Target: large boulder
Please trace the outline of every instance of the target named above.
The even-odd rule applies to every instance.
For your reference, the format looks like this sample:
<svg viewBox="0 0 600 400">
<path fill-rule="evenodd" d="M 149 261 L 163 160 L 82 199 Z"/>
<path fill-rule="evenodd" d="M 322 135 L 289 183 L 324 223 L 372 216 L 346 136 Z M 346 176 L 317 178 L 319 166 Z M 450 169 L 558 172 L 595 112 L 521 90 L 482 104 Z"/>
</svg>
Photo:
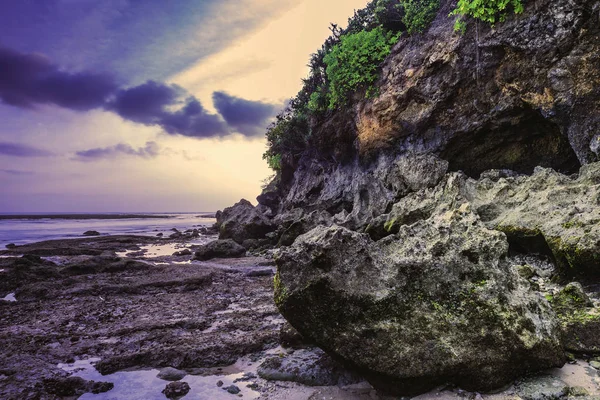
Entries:
<svg viewBox="0 0 600 400">
<path fill-rule="evenodd" d="M 292 246 L 281 249 L 277 260 L 278 270 L 275 280 L 275 301 L 282 314 L 300 333 L 333 355 L 358 369 L 380 390 L 405 395 L 422 392 L 442 383 L 451 382 L 469 390 L 488 390 L 500 387 L 522 374 L 546 368 L 561 366 L 565 360 L 560 341 L 560 327 L 545 297 L 529 290 L 529 285 L 506 261 L 508 246 L 504 233 L 487 229 L 471 210 L 469 204 L 457 197 L 453 207 L 440 206 L 429 217 L 399 227 L 397 233 L 375 242 L 368 236 L 338 226 L 318 227 L 296 239 Z"/>
<path fill-rule="evenodd" d="M 219 239 L 232 239 L 238 243 L 242 243 L 247 239 L 260 239 L 264 238 L 266 234 L 274 231 L 276 227 L 270 219 L 258 208 L 253 206 L 249 201 L 243 199 L 231 207 L 226 208 L 217 214 L 217 225 L 219 229 Z"/>
</svg>

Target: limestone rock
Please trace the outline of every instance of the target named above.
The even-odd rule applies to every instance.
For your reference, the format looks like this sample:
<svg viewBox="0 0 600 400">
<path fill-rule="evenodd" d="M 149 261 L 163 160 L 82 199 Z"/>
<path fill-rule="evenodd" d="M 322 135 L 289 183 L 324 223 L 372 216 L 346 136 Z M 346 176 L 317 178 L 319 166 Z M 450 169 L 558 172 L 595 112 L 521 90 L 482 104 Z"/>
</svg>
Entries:
<svg viewBox="0 0 600 400">
<path fill-rule="evenodd" d="M 559 326 L 548 304 L 543 297 L 530 291 L 528 283 L 515 272 L 505 260 L 508 244 L 503 234 L 486 228 L 465 203 L 453 209 L 439 209 L 431 218 L 400 226 L 398 233 L 375 242 L 367 236 L 339 227 L 318 227 L 297 239 L 292 246 L 280 250 L 275 286 L 275 301 L 283 315 L 304 336 L 361 371 L 379 389 L 400 394 L 414 394 L 448 381 L 470 390 L 487 390 L 499 387 L 526 372 L 562 365 L 565 358 L 561 347 Z"/>
<path fill-rule="evenodd" d="M 320 349 L 301 349 L 282 357 L 276 356 L 268 358 L 258 367 L 258 374 L 261 378 L 269 380 L 292 381 L 311 386 L 343 385 L 357 382 L 358 378 L 343 368 Z"/>
<path fill-rule="evenodd" d="M 264 238 L 267 233 L 272 232 L 276 228 L 270 219 L 265 216 L 261 211 L 246 200 L 242 199 L 233 206 L 225 209 L 221 212 L 217 213 L 217 225 L 219 228 L 219 239 L 232 239 L 240 244 L 246 239 L 259 239 Z"/>
</svg>

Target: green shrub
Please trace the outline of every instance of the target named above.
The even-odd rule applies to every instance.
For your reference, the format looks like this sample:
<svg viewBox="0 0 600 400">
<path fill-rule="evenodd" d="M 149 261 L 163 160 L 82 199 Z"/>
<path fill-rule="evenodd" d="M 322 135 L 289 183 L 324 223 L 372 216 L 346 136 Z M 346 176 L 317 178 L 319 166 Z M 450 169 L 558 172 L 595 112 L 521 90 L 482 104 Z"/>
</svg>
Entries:
<svg viewBox="0 0 600 400">
<path fill-rule="evenodd" d="M 275 154 L 271 155 L 267 155 L 262 157 L 266 160 L 268 165 L 272 170 L 276 171 L 280 171 L 281 169 L 281 154 Z"/>
<path fill-rule="evenodd" d="M 517 14 L 522 13 L 524 8 L 521 0 L 459 0 L 455 10 L 450 14 L 453 15 L 469 16 L 493 25 L 497 22 L 503 22 L 508 14 L 510 7 Z M 465 27 L 464 22 L 460 18 L 455 24 L 455 30 L 460 30 L 464 31 Z"/>
<path fill-rule="evenodd" d="M 409 34 L 419 33 L 427 29 L 435 17 L 440 6 L 440 0 L 403 0 L 401 4 L 404 11 L 402 21 L 406 28 L 406 32 Z"/>
<path fill-rule="evenodd" d="M 269 167 L 276 171 L 281 170 L 282 164 L 282 154 L 287 154 L 293 157 L 300 155 L 306 147 L 307 142 L 310 131 L 306 115 L 287 108 L 277 116 L 277 119 L 267 130 L 266 136 L 267 140 L 267 149 L 263 155 L 263 159 L 266 160 Z"/>
<path fill-rule="evenodd" d="M 346 104 L 351 93 L 360 88 L 370 88 L 375 82 L 378 76 L 380 64 L 390 52 L 392 47 L 398 40 L 400 34 L 391 34 L 384 32 L 383 28 L 378 27 L 370 31 L 363 31 L 341 37 L 341 42 L 337 45 L 324 57 L 324 61 L 327 66 L 326 72 L 329 83 L 328 97 L 329 101 L 328 108 L 332 109 Z M 368 94 L 374 94 L 368 90 Z"/>
</svg>

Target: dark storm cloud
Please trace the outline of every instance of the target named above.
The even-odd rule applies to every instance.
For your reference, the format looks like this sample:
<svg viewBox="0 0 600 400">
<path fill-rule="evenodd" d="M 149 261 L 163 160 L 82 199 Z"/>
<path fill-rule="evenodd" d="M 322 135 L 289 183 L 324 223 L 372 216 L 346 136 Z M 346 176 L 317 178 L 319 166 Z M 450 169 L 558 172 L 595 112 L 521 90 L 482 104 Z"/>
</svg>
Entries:
<svg viewBox="0 0 600 400">
<path fill-rule="evenodd" d="M 35 54 L 25 54 L 0 47 L 0 100 L 9 105 L 22 108 L 32 108 L 41 104 L 50 104 L 78 111 L 85 111 L 93 109 L 103 109 L 117 114 L 126 120 L 147 125 L 159 126 L 168 134 L 202 138 L 225 136 L 233 132 L 238 132 L 246 136 L 254 136 L 262 134 L 277 109 L 275 105 L 238 98 L 223 92 L 213 92 L 214 104 L 220 115 L 209 113 L 195 97 L 190 95 L 181 87 L 150 80 L 140 85 L 128 88 L 119 88 L 109 76 L 86 72 L 73 73 L 62 70 L 43 56 Z"/>
<path fill-rule="evenodd" d="M 117 89 L 116 85 L 112 79 L 106 75 L 83 72 L 73 73 L 63 71 L 43 56 L 35 54 L 24 54 L 5 48 L 0 47 L 0 98 L 4 103 L 18 107 L 31 108 L 38 104 L 52 104 L 75 110 L 88 110 L 97 108 L 103 105 L 107 97 Z"/>
<path fill-rule="evenodd" d="M 114 158 L 124 155 L 133 156 L 144 158 L 154 158 L 160 154 L 160 148 L 156 142 L 147 142 L 145 146 L 135 149 L 130 144 L 120 143 L 114 146 L 99 148 L 95 148 L 77 152 L 76 154 L 77 160 L 84 161 L 90 161 Z"/>
<path fill-rule="evenodd" d="M 31 146 L 17 143 L 7 142 L 0 142 L 0 155 L 20 157 L 44 157 L 53 155 L 51 152 Z"/>
<path fill-rule="evenodd" d="M 168 85 L 152 81 L 149 81 L 141 85 L 131 88 L 119 90 L 112 101 L 107 105 L 107 109 L 114 111 L 123 118 L 148 125 L 160 125 L 168 134 L 176 134 L 193 137 L 209 137 L 226 135 L 230 133 L 226 124 L 217 115 L 208 113 L 197 99 L 191 95 L 182 101 L 182 97 L 187 93 L 177 85 Z M 182 107 L 176 111 L 170 111 L 177 106 Z"/>
<path fill-rule="evenodd" d="M 213 102 L 215 107 L 229 125 L 237 131 L 247 136 L 251 136 L 263 134 L 271 118 L 275 116 L 278 107 L 274 105 L 257 101 L 252 101 L 232 96 L 224 92 L 213 92 Z"/>
</svg>

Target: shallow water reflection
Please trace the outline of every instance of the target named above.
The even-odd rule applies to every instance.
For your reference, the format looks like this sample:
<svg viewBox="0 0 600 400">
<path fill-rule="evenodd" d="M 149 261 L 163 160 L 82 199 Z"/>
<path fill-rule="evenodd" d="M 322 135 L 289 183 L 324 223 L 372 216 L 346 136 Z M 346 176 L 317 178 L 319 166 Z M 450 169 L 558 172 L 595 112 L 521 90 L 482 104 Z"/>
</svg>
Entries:
<svg viewBox="0 0 600 400">
<path fill-rule="evenodd" d="M 91 359 L 87 360 L 79 360 L 72 364 L 58 364 L 59 368 L 69 371 L 74 372 L 73 376 L 79 376 L 87 380 L 93 380 L 99 382 L 114 382 L 114 388 L 107 392 L 98 394 L 86 393 L 78 399 L 83 400 L 165 400 L 166 398 L 162 391 L 169 382 L 156 377 L 159 371 L 155 369 L 130 371 L 122 371 L 103 376 L 92 365 L 100 359 Z M 226 375 L 196 376 L 188 375 L 180 380 L 188 383 L 192 390 L 182 399 L 189 400 L 230 400 L 238 397 L 227 392 L 215 384 L 220 380 L 224 382 L 224 387 L 234 384 L 238 386 L 244 399 L 256 399 L 261 394 L 246 387 L 252 381 L 232 383 L 234 380 L 243 377 L 243 372 Z"/>
</svg>

